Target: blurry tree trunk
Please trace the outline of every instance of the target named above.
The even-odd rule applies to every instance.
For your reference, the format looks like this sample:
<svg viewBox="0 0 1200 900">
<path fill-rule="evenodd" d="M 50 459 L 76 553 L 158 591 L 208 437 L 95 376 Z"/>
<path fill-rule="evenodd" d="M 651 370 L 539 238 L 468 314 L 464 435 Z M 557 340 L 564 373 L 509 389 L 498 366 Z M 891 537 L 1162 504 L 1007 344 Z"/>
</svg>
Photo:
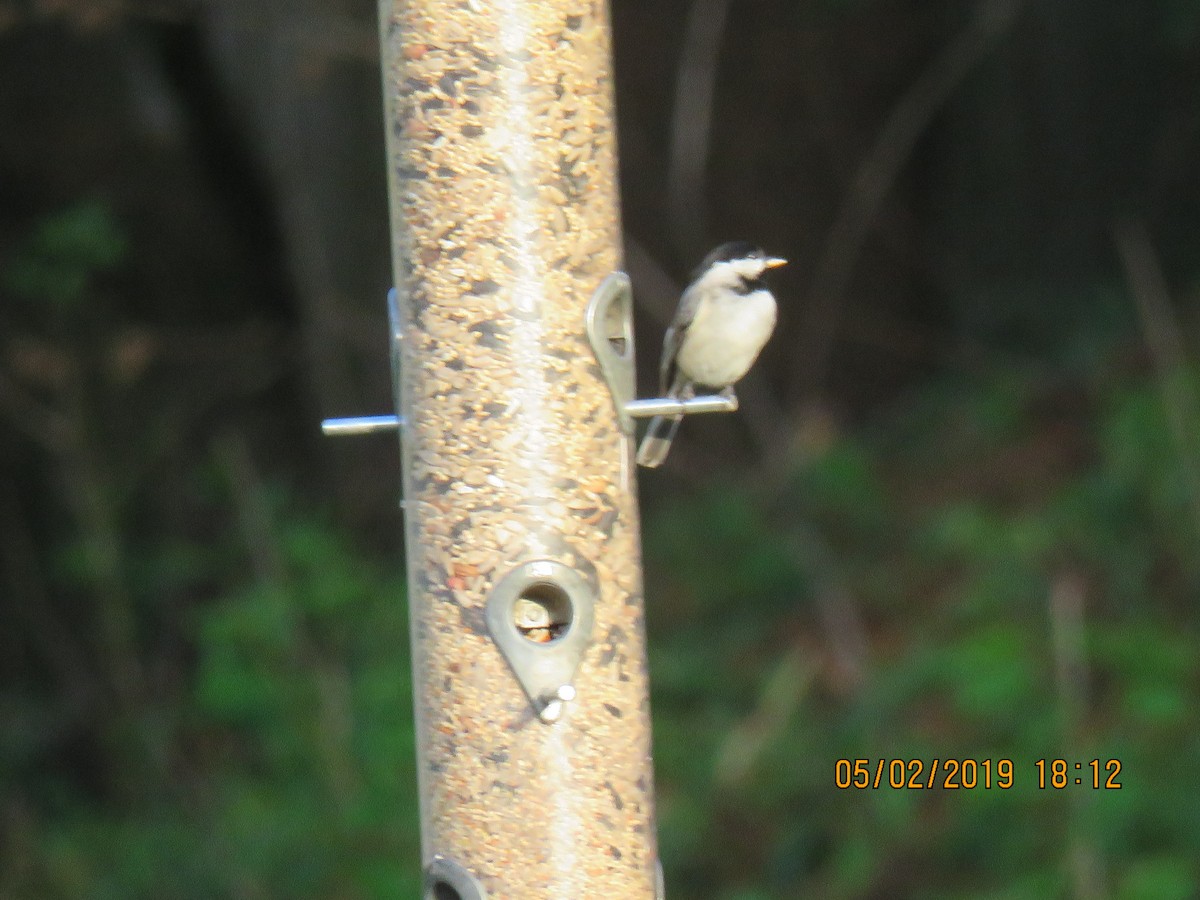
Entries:
<svg viewBox="0 0 1200 900">
<path fill-rule="evenodd" d="M 386 366 L 387 215 L 378 108 L 378 46 L 368 6 L 320 0 L 249 0 L 209 5 L 206 26 L 214 61 L 253 139 L 277 205 L 280 230 L 300 320 L 306 373 L 318 408 L 312 411 L 313 440 L 319 440 L 316 423 L 323 417 L 386 409 L 391 405 Z M 378 486 L 394 468 L 395 448 L 388 441 L 325 441 L 345 512 L 393 510 Z"/>
</svg>

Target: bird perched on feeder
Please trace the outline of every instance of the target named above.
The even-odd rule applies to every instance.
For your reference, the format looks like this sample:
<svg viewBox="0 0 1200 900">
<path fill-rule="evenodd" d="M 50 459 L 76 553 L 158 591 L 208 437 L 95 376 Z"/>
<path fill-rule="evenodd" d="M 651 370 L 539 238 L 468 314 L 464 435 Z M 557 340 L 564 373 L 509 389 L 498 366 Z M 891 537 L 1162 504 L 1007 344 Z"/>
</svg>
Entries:
<svg viewBox="0 0 1200 900">
<path fill-rule="evenodd" d="M 694 395 L 697 384 L 718 390 L 723 396 L 733 397 L 733 384 L 743 377 L 753 364 L 771 334 L 776 322 L 776 302 L 762 278 L 767 270 L 786 264 L 784 259 L 773 257 L 747 241 L 724 243 L 709 254 L 693 274 L 692 281 L 684 291 L 672 321 L 666 332 L 660 366 L 660 391 L 670 398 L 687 399 Z M 655 468 L 663 463 L 683 417 L 679 415 L 653 417 L 637 452 L 637 464 Z"/>
</svg>

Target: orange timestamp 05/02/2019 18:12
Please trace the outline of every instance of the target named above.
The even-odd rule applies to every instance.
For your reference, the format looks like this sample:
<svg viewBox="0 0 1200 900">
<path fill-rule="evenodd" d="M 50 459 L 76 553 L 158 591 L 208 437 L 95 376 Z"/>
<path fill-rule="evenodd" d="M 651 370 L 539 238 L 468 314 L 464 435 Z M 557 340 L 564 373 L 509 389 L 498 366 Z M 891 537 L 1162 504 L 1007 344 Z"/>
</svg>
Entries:
<svg viewBox="0 0 1200 900">
<path fill-rule="evenodd" d="M 936 758 L 928 759 L 857 759 L 839 758 L 834 763 L 835 785 L 838 789 L 1002 789 L 1011 789 L 1021 781 L 1017 767 L 1011 759 Z M 1122 765 L 1118 759 L 1093 759 L 1077 761 L 1062 759 L 1038 759 L 1033 762 L 1031 783 L 1041 790 L 1086 787 L 1098 790 L 1114 790 L 1123 787 L 1119 779 Z"/>
</svg>

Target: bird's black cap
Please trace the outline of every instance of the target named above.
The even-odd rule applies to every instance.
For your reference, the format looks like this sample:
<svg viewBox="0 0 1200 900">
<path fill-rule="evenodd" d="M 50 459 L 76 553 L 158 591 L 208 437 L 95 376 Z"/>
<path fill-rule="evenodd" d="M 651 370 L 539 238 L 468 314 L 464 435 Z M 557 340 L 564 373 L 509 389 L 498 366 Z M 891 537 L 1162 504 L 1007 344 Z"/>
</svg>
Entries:
<svg viewBox="0 0 1200 900">
<path fill-rule="evenodd" d="M 762 248 L 749 241 L 731 241 L 720 245 L 710 252 L 693 272 L 693 278 L 697 278 L 713 265 L 719 262 L 725 262 L 756 257 L 765 257 L 765 253 Z"/>
</svg>

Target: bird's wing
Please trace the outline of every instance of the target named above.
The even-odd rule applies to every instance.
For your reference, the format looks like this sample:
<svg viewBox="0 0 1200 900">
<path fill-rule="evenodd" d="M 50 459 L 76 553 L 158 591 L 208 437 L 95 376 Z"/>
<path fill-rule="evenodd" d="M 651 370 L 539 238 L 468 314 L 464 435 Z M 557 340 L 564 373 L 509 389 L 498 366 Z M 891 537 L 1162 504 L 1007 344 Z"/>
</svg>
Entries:
<svg viewBox="0 0 1200 900">
<path fill-rule="evenodd" d="M 686 335 L 687 330 L 694 318 L 699 305 L 700 293 L 692 288 L 688 288 L 683 294 L 671 323 L 665 333 L 663 350 L 660 365 L 660 393 L 665 396 L 673 387 L 675 379 L 675 366 L 677 355 Z"/>
</svg>

